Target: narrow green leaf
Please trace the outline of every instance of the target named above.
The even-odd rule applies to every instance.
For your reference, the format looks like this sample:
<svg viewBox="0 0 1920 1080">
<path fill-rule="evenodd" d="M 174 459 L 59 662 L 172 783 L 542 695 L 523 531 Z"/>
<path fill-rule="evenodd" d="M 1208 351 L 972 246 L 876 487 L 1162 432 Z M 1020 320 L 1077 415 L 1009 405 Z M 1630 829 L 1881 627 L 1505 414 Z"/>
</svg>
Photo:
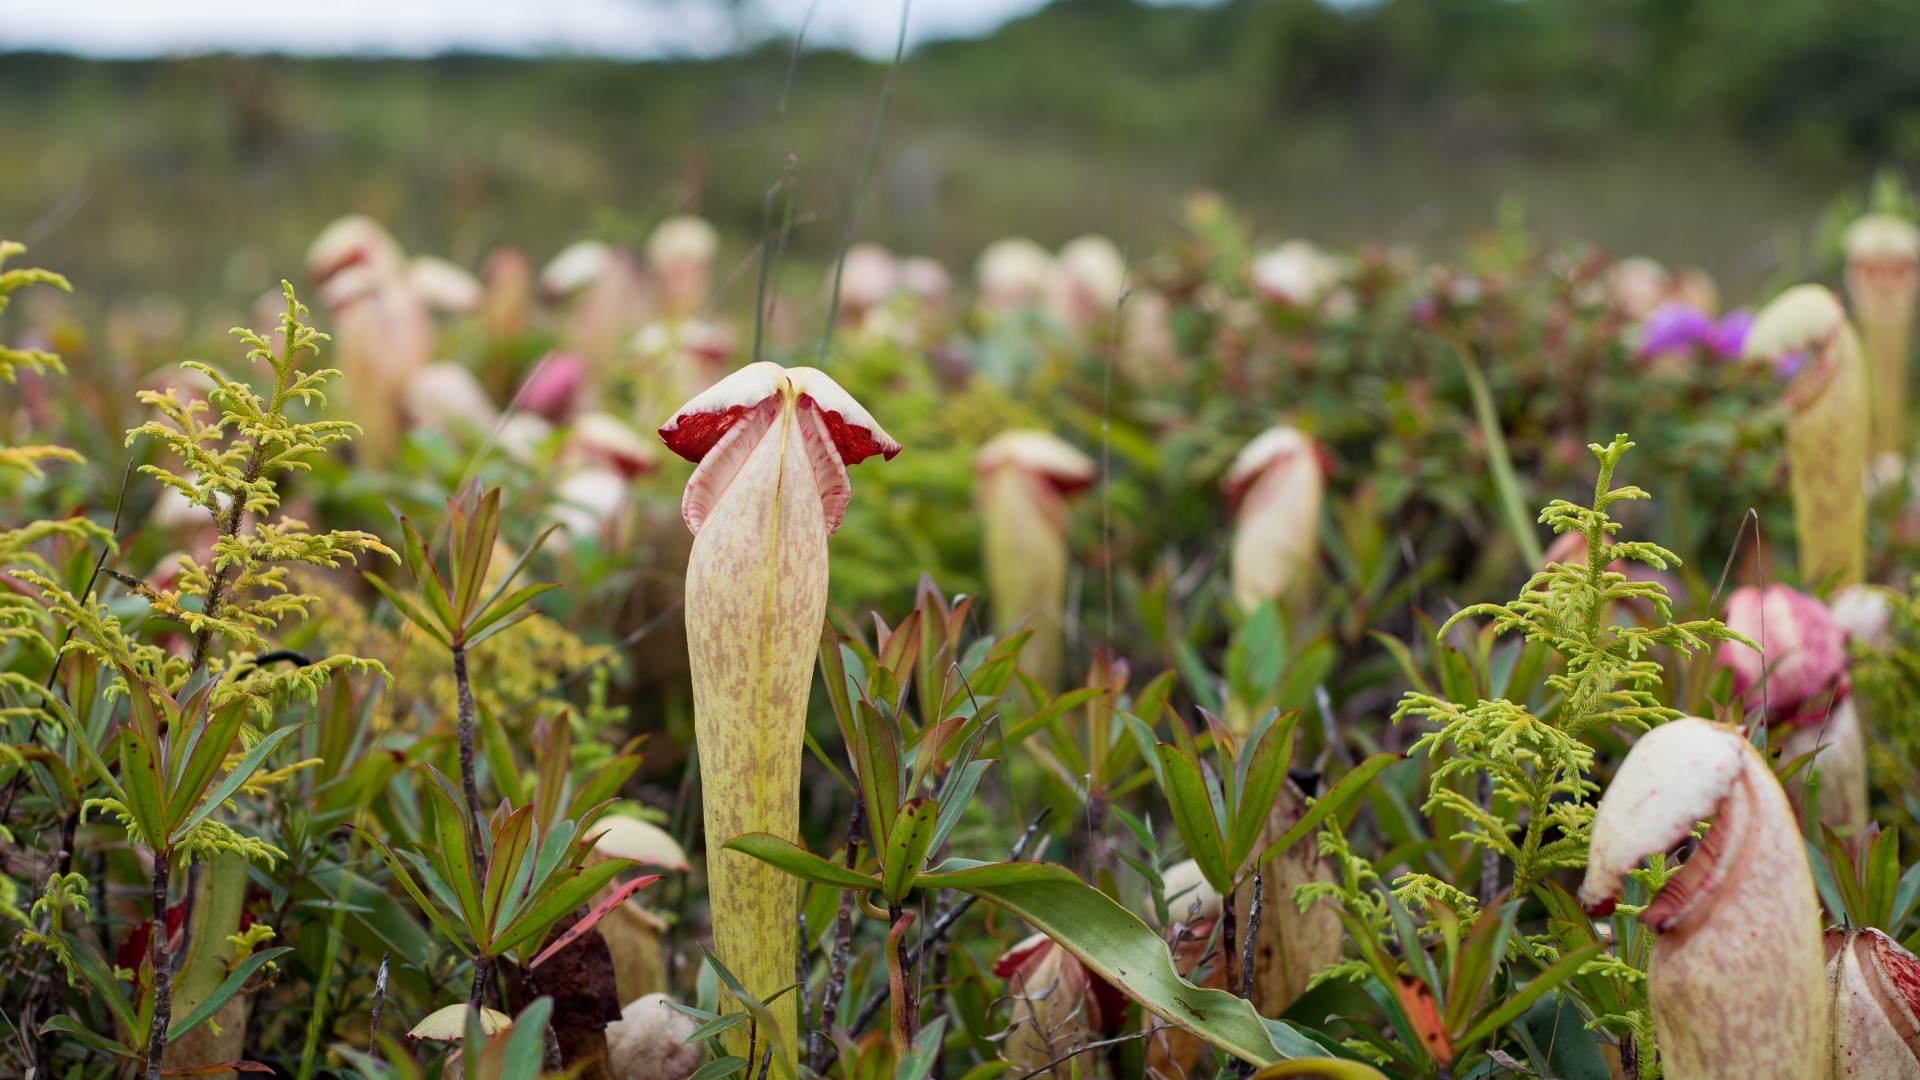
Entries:
<svg viewBox="0 0 1920 1080">
<path fill-rule="evenodd" d="M 248 710 L 246 700 L 234 701 L 211 716 L 191 748 L 190 755 L 182 767 L 173 788 L 186 805 L 205 791 L 235 742 Z"/>
<path fill-rule="evenodd" d="M 1166 793 L 1176 828 L 1209 884 L 1223 895 L 1232 889 L 1231 869 L 1227 864 L 1218 820 L 1198 762 L 1181 747 L 1163 743 L 1156 747 L 1167 782 Z"/>
<path fill-rule="evenodd" d="M 145 1055 L 81 1027 L 76 1021 L 65 1015 L 58 1015 L 49 1019 L 40 1029 L 42 1033 L 55 1032 L 76 1038 L 92 1048 L 106 1053 L 139 1061 L 144 1061 Z"/>
<path fill-rule="evenodd" d="M 1537 1000 L 1572 976 L 1578 969 L 1602 950 L 1602 943 L 1594 942 L 1562 955 L 1561 959 L 1517 992 L 1511 995 L 1453 1042 L 1457 1046 L 1470 1046 L 1510 1023 L 1526 1011 Z"/>
<path fill-rule="evenodd" d="M 1284 834 L 1267 847 L 1256 859 L 1255 865 L 1264 865 L 1312 832 L 1330 815 L 1338 812 L 1363 792 L 1380 771 L 1402 759 L 1402 754 L 1381 753 L 1370 756 L 1343 777 L 1325 794 L 1315 801 L 1295 824 Z"/>
<path fill-rule="evenodd" d="M 261 740 L 187 818 L 167 834 L 169 843 L 177 843 L 240 788 L 260 765 L 277 747 L 312 721 L 304 721 L 275 730 Z M 198 792 L 183 791 L 176 793 L 180 805 L 192 805 L 192 801 L 200 796 Z"/>
<path fill-rule="evenodd" d="M 1511 901 L 1501 907 L 1496 918 L 1487 917 L 1491 912 L 1481 914 L 1473 931 L 1462 944 L 1452 966 L 1445 1004 L 1444 1025 L 1448 1032 L 1460 1030 L 1472 1015 L 1482 992 L 1494 973 L 1496 963 L 1503 955 L 1522 901 Z"/>
<path fill-rule="evenodd" d="M 1867 853 L 1864 888 L 1869 925 L 1891 931 L 1898 929 L 1893 921 L 1899 886 L 1900 869 L 1899 860 L 1899 831 L 1897 826 L 1888 826 L 1876 836 Z"/>
<path fill-rule="evenodd" d="M 524 586 L 497 603 L 484 609 L 467 629 L 466 633 L 471 644 L 483 639 L 483 631 L 518 611 L 537 597 L 560 587 L 559 583 L 537 583 Z"/>
<path fill-rule="evenodd" d="M 748 992 L 738 980 L 703 943 L 701 949 L 708 963 L 726 989 L 757 1021 L 760 1033 L 773 1047 L 773 1061 L 784 1080 L 797 1080 L 794 1067 L 794 1056 L 789 1047 L 788 1036 L 766 1004 Z"/>
<path fill-rule="evenodd" d="M 90 942 L 61 929 L 57 935 L 67 947 L 68 953 L 83 976 L 92 986 L 120 1024 L 123 1032 L 136 1039 L 143 1031 L 137 1021 L 132 1007 L 104 959 Z"/>
<path fill-rule="evenodd" d="M 1299 713 L 1296 709 L 1254 733 L 1257 738 L 1241 756 L 1241 798 L 1226 859 L 1230 871 L 1236 875 L 1242 871 L 1269 818 L 1287 778 Z"/>
<path fill-rule="evenodd" d="M 789 841 L 766 833 L 749 833 L 734 838 L 724 845 L 726 849 L 741 852 L 768 863 L 801 880 L 832 888 L 866 891 L 877 890 L 883 886 L 880 879 L 851 870 L 840 864 L 820 857 Z"/>
<path fill-rule="evenodd" d="M 451 640 L 438 622 L 430 618 L 411 601 L 373 574 L 363 571 L 362 576 L 412 623 L 444 647 L 451 648 Z"/>
<path fill-rule="evenodd" d="M 386 844 L 377 837 L 357 825 L 349 824 L 349 828 L 359 833 L 381 857 L 415 903 L 447 940 L 451 941 L 464 956 L 470 958 L 474 955 L 460 935 L 441 913 L 438 905 L 429 900 L 400 860 Z"/>
<path fill-rule="evenodd" d="M 508 925 L 495 940 L 494 956 L 526 945 L 537 944 L 560 918 L 576 909 L 620 874 L 639 865 L 636 861 L 625 859 L 607 859 L 583 868 L 565 880 L 556 879 L 533 906 Z"/>
<path fill-rule="evenodd" d="M 944 844 L 961 819 L 992 759 L 969 762 L 949 780 L 941 795 L 939 817 L 929 850 L 936 851 Z"/>
<path fill-rule="evenodd" d="M 240 991 L 248 979 L 267 963 L 277 957 L 292 951 L 292 947 L 277 947 L 253 953 L 235 967 L 225 980 L 191 1013 L 173 1023 L 168 1029 L 167 1043 L 173 1043 L 213 1016 Z"/>
</svg>

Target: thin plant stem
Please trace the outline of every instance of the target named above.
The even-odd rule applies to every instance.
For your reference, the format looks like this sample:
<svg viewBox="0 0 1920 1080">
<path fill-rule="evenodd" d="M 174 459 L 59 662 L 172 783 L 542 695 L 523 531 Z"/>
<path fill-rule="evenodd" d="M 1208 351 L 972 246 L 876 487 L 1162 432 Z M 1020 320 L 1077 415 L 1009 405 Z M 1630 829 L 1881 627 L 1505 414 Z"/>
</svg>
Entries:
<svg viewBox="0 0 1920 1080">
<path fill-rule="evenodd" d="M 819 1025 L 810 1032 L 808 1051 L 809 1065 L 817 1075 L 824 1074 L 832 1053 L 831 1032 L 846 985 L 854 926 L 854 893 L 843 889 L 836 920 L 835 941 L 829 961 L 829 978 L 822 997 Z M 846 857 L 846 864 L 849 869 L 857 868 L 860 832 L 864 824 L 864 799 L 856 794 L 849 822 Z"/>
<path fill-rule="evenodd" d="M 895 53 L 887 74 L 872 131 L 865 165 L 843 233 L 819 355 L 819 366 L 824 367 L 829 353 L 837 316 L 846 256 L 854 237 L 860 211 L 875 167 L 885 121 L 904 51 L 912 0 L 902 0 L 900 23 Z"/>
<path fill-rule="evenodd" d="M 171 854 L 170 850 L 155 850 L 154 855 L 154 868 L 151 881 L 154 913 L 150 928 L 149 952 L 153 971 L 154 1005 L 150 1030 L 145 1076 L 146 1080 L 160 1080 L 167 1034 L 172 1018 L 172 980 L 170 945 L 167 925 L 167 907 Z"/>
<path fill-rule="evenodd" d="M 390 950 L 384 951 L 374 986 L 369 1024 L 369 1038 L 368 1053 L 374 1053 L 377 1049 L 389 973 Z"/>
<path fill-rule="evenodd" d="M 908 957 L 907 933 L 917 918 L 916 912 L 890 905 L 888 912 L 891 922 L 886 949 L 890 994 L 892 1004 L 890 1036 L 896 1061 L 904 1061 L 911 1049 L 911 1043 L 917 1033 L 918 1005 L 912 977 L 913 960 Z"/>
<path fill-rule="evenodd" d="M 1234 946 L 1237 939 L 1235 915 L 1234 890 L 1230 888 L 1222 892 L 1221 924 L 1221 961 L 1226 984 L 1230 988 L 1235 985 L 1234 970 Z"/>
</svg>

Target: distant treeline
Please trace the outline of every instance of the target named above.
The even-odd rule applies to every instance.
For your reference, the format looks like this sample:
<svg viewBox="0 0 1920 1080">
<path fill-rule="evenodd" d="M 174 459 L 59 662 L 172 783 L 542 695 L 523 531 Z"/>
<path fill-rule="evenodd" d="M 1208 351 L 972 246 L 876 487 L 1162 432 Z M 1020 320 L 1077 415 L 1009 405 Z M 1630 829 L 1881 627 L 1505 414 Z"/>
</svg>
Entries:
<svg viewBox="0 0 1920 1080">
<path fill-rule="evenodd" d="M 1920 3 L 1896 0 L 1398 0 L 1341 10 L 1309 0 L 1237 0 L 1209 7 L 1149 6 L 1126 0 L 1063 0 L 984 39 L 926 44 L 902 72 L 861 234 L 944 258 L 958 270 L 990 238 L 1019 231 L 1051 244 L 1094 229 L 1143 250 L 1174 230 L 1179 197 L 1197 185 L 1218 187 L 1266 231 L 1337 241 L 1404 240 L 1445 248 L 1488 226 L 1500 196 L 1518 194 L 1542 231 L 1706 265 L 1739 285 L 1769 274 L 1783 230 L 1804 229 L 1821 202 L 1882 164 L 1920 161 Z M 212 57 L 117 64 L 35 54 L 0 55 L 0 236 L 30 235 L 38 260 L 87 279 L 94 297 L 162 290 L 202 299 L 239 299 L 275 275 L 296 275 L 303 245 L 331 217 L 358 208 L 385 218 L 409 246 L 472 261 L 497 242 L 520 243 L 538 260 L 581 234 L 633 241 L 671 210 L 694 207 L 717 220 L 738 260 L 758 241 L 772 117 L 786 67 L 786 44 L 774 41 L 743 55 L 708 61 L 511 60 L 461 56 L 414 62 Z M 794 156 L 797 275 L 836 243 L 863 163 L 885 65 L 826 50 L 802 56 L 782 150 Z"/>
</svg>

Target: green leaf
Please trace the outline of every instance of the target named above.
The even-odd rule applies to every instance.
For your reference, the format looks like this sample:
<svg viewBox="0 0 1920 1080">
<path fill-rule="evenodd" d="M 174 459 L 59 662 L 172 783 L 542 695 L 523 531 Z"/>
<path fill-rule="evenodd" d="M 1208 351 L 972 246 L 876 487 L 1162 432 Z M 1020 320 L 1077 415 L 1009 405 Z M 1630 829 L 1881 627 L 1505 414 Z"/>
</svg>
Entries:
<svg viewBox="0 0 1920 1080">
<path fill-rule="evenodd" d="M 745 1070 L 748 1064 L 744 1058 L 733 1055 L 729 1055 L 708 1061 L 692 1073 L 686 1080 L 720 1080 Z M 737 1013 L 729 1015 L 744 1018 L 747 1014 Z"/>
<path fill-rule="evenodd" d="M 787 1033 L 781 1028 L 771 1010 L 759 999 L 750 994 L 738 980 L 705 945 L 701 944 L 701 949 L 708 963 L 726 989 L 756 1020 L 760 1033 L 773 1047 L 773 1061 L 784 1080 L 797 1080 L 794 1067 L 794 1056 L 789 1047 Z"/>
<path fill-rule="evenodd" d="M 41 1028 L 41 1033 L 56 1032 L 74 1037 L 93 1048 L 107 1053 L 144 1062 L 145 1055 L 83 1028 L 70 1017 L 63 1015 L 51 1017 Z"/>
<path fill-rule="evenodd" d="M 1473 931 L 1461 946 L 1452 966 L 1445 1005 L 1444 1026 L 1447 1031 L 1458 1031 L 1472 1015 L 1482 992 L 1493 975 L 1497 961 L 1505 955 L 1506 945 L 1522 902 L 1515 900 L 1502 906 L 1497 917 L 1488 917 L 1492 912 L 1482 913 Z"/>
<path fill-rule="evenodd" d="M 481 723 L 483 747 L 496 788 L 501 796 L 519 806 L 529 802 L 517 765 L 514 760 L 509 736 L 497 715 L 483 703 L 476 702 L 477 710 Z"/>
<path fill-rule="evenodd" d="M 1568 979 L 1584 964 L 1602 951 L 1602 942 L 1593 942 L 1563 954 L 1561 959 L 1517 992 L 1511 995 L 1453 1042 L 1454 1046 L 1470 1046 L 1503 1027 L 1525 1012 L 1536 1000 Z"/>
<path fill-rule="evenodd" d="M 1299 713 L 1296 709 L 1254 733 L 1259 740 L 1241 755 L 1240 768 L 1244 774 L 1240 783 L 1241 797 L 1225 861 L 1231 873 L 1238 874 L 1243 868 L 1269 818 L 1287 777 Z"/>
<path fill-rule="evenodd" d="M 388 866 L 410 897 L 446 939 L 450 940 L 463 955 L 471 959 L 474 955 L 451 924 L 441 914 L 438 905 L 429 900 L 402 863 L 385 843 L 371 833 L 357 825 L 348 825 L 365 838 Z"/>
<path fill-rule="evenodd" d="M 1288 831 L 1266 848 L 1257 858 L 1254 864 L 1262 866 L 1312 832 L 1328 816 L 1338 812 L 1363 792 L 1380 771 L 1403 759 L 1401 754 L 1381 753 L 1370 756 L 1343 777 L 1324 795 L 1317 799 Z"/>
<path fill-rule="evenodd" d="M 498 1080 L 535 1080 L 543 1071 L 546 1034 L 553 1008 L 553 998 L 543 996 L 530 1003 L 516 1018 L 502 1055 Z"/>
<path fill-rule="evenodd" d="M 149 739 L 131 723 L 122 728 L 119 738 L 122 776 L 131 799 L 126 805 L 147 842 L 157 848 L 168 846 L 167 820 L 158 755 Z M 131 696 L 138 697 L 140 692 L 136 690 Z"/>
<path fill-rule="evenodd" d="M 925 1026 L 913 1040 L 908 1053 L 896 1066 L 893 1080 L 925 1080 L 939 1058 L 946 1024 L 946 1016 L 938 1016 Z"/>
<path fill-rule="evenodd" d="M 1041 930 L 1089 968 L 1147 1010 L 1236 1057 L 1259 1065 L 1283 1059 L 1250 1003 L 1226 991 L 1198 988 L 1178 977 L 1164 940 L 1127 910 L 1059 865 L 1032 862 L 966 865 L 959 859 L 945 864 L 963 869 L 921 875 L 922 886 L 959 889 L 988 901 Z"/>
<path fill-rule="evenodd" d="M 481 896 L 481 907 L 489 935 L 497 931 L 504 920 L 513 917 L 508 900 L 517 898 L 527 886 L 534 868 L 533 833 L 533 815 L 531 806 L 522 806 L 512 811 L 497 830 Z"/>
<path fill-rule="evenodd" d="M 1088 702 L 1104 695 L 1106 691 L 1100 688 L 1081 688 L 1065 692 L 1054 698 L 1033 714 L 1005 730 L 1004 739 L 1007 746 L 1016 745 L 1063 715 L 1067 710 L 1084 705 Z"/>
<path fill-rule="evenodd" d="M 428 766 L 433 783 L 426 785 L 427 802 L 432 810 L 435 850 L 433 858 L 444 883 L 456 900 L 458 913 L 481 950 L 487 955 L 497 955 L 489 946 L 487 924 L 480 898 L 480 887 L 475 878 L 479 868 L 473 866 L 469 833 L 474 827 L 468 816 L 462 795 L 447 790 L 452 786 L 438 770 Z"/>
<path fill-rule="evenodd" d="M 1869 921 L 1865 924 L 1893 932 L 1896 928 L 1893 921 L 1899 886 L 1900 869 L 1899 860 L 1899 831 L 1897 827 L 1883 828 L 1867 851 L 1864 890 Z"/>
<path fill-rule="evenodd" d="M 889 901 L 897 903 L 910 892 L 928 851 L 936 826 L 939 808 L 933 799 L 917 796 L 901 807 L 889 837 L 882 864 L 882 891 Z"/>
<path fill-rule="evenodd" d="M 749 1020 L 747 1013 L 729 1013 L 707 1021 L 698 1026 L 683 1042 L 689 1044 L 720 1035 L 732 1029 L 746 1024 Z"/>
<path fill-rule="evenodd" d="M 1176 828 L 1202 873 L 1215 890 L 1224 895 L 1232 889 L 1231 868 L 1227 864 L 1221 836 L 1221 828 L 1199 764 L 1184 748 L 1162 742 L 1156 747 L 1167 782 L 1166 793 Z"/>
<path fill-rule="evenodd" d="M 857 743 L 856 724 L 844 657 L 841 651 L 841 639 L 830 619 L 823 619 L 822 637 L 818 650 L 818 660 L 829 703 L 841 732 L 844 744 L 850 751 Z"/>
<path fill-rule="evenodd" d="M 175 792 L 196 793 L 204 791 L 224 760 L 247 714 L 248 701 L 241 697 L 209 717 L 205 723 L 194 725 L 185 742 L 170 752 L 168 789 Z"/>
<path fill-rule="evenodd" d="M 625 859 L 608 859 L 583 868 L 577 873 L 562 880 L 558 877 L 540 896 L 537 903 L 511 923 L 497 937 L 492 955 L 499 955 L 524 945 L 536 943 L 561 917 L 574 910 L 620 874 L 639 865 L 636 861 Z"/>
<path fill-rule="evenodd" d="M 903 780 L 899 757 L 900 735 L 897 725 L 863 699 L 856 707 L 858 726 L 857 741 L 850 749 L 867 806 L 867 816 L 876 846 L 884 852 L 888 842 L 887 834 L 898 814 Z"/>
<path fill-rule="evenodd" d="M 362 570 L 362 576 L 412 623 L 444 647 L 451 648 L 451 640 L 439 624 L 422 612 L 413 603 L 378 577 Z"/>
<path fill-rule="evenodd" d="M 952 775 L 941 794 L 939 817 L 929 850 L 936 851 L 944 844 L 961 819 L 976 790 L 979 781 L 992 761 L 988 759 L 968 762 L 958 773 Z"/>
<path fill-rule="evenodd" d="M 276 730 L 261 740 L 186 819 L 168 833 L 168 844 L 177 843 L 236 792 L 251 777 L 262 761 L 290 737 L 312 722 L 303 721 Z M 199 798 L 199 792 L 182 789 L 173 795 L 177 805 L 192 805 L 194 800 Z"/>
<path fill-rule="evenodd" d="M 104 959 L 90 942 L 62 929 L 58 934 L 78 970 L 99 995 L 122 1026 L 123 1031 L 136 1038 L 142 1033 L 132 1007 Z"/>
<path fill-rule="evenodd" d="M 840 864 L 817 856 L 790 841 L 765 833 L 748 833 L 734 838 L 723 845 L 726 849 L 741 852 L 768 863 L 795 877 L 811 883 L 832 888 L 866 891 L 881 889 L 880 879 L 851 870 Z"/>
<path fill-rule="evenodd" d="M 238 993 L 249 978 L 268 962 L 279 956 L 292 951 L 292 947 L 277 947 L 253 953 L 235 967 L 225 980 L 196 1009 L 170 1026 L 167 1035 L 167 1043 L 174 1042 L 213 1016 Z"/>
</svg>

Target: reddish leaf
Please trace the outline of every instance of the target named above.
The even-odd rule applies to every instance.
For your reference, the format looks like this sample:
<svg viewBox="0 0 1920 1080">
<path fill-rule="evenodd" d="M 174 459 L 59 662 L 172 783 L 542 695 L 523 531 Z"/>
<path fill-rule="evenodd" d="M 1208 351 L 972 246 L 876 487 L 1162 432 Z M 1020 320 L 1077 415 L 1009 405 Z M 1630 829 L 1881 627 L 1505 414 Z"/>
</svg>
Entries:
<svg viewBox="0 0 1920 1080">
<path fill-rule="evenodd" d="M 1431 990 L 1423 980 L 1403 975 L 1396 978 L 1395 991 L 1406 1017 L 1426 1050 L 1436 1062 L 1447 1063 L 1453 1059 L 1453 1050 L 1439 1013 L 1437 1002 Z"/>
<path fill-rule="evenodd" d="M 527 965 L 529 969 L 537 967 L 561 949 L 594 927 L 600 919 L 639 890 L 659 880 L 661 875 L 651 875 L 635 879 L 617 888 L 612 895 L 591 909 L 587 916 L 567 930 L 543 950 Z"/>
</svg>

